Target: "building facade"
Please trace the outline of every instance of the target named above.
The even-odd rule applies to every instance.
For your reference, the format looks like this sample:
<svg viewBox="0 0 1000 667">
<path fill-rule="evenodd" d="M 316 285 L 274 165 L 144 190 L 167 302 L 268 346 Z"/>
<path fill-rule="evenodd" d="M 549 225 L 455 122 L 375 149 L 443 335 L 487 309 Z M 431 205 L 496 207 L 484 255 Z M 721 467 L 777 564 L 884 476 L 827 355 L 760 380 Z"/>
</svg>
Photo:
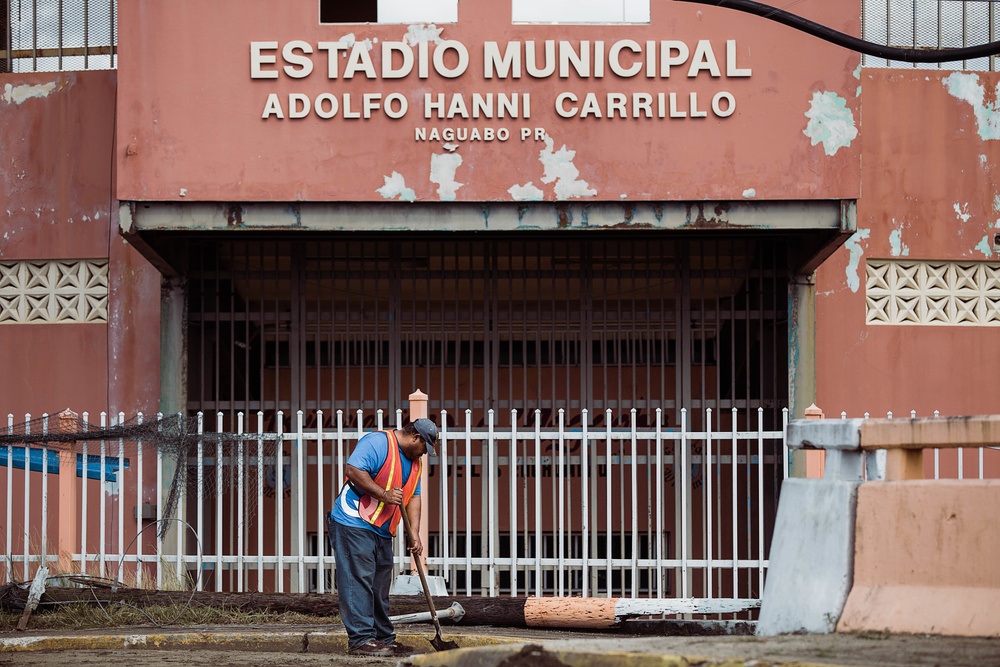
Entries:
<svg viewBox="0 0 1000 667">
<path fill-rule="evenodd" d="M 309 428 L 332 427 L 338 409 L 348 429 L 372 429 L 376 410 L 406 415 L 408 392 L 420 387 L 451 426 L 486 427 L 490 409 L 524 428 L 555 426 L 563 409 L 572 428 L 588 410 L 593 427 L 638 425 L 724 431 L 781 428 L 785 409 L 796 418 L 814 401 L 828 413 L 995 413 L 990 381 L 1000 369 L 994 348 L 1000 319 L 1000 265 L 994 256 L 1000 220 L 994 73 L 989 62 L 957 71 L 862 67 L 862 55 L 763 18 L 694 3 L 475 3 L 369 3 L 363 16 L 320 0 L 176 2 L 111 4 L 107 42 L 67 51 L 15 50 L 15 19 L 7 19 L 1 90 L 0 359 L 10 381 L 0 388 L 0 407 L 15 416 L 70 407 L 77 412 L 218 414 L 231 431 L 240 415 L 263 414 L 269 430 L 300 409 Z M 800 14 L 844 34 L 871 34 L 872 18 L 849 3 L 808 3 Z M 111 71 L 31 71 L 27 61 L 105 58 Z M 777 455 L 766 465 L 766 505 L 772 509 L 785 468 Z"/>
</svg>

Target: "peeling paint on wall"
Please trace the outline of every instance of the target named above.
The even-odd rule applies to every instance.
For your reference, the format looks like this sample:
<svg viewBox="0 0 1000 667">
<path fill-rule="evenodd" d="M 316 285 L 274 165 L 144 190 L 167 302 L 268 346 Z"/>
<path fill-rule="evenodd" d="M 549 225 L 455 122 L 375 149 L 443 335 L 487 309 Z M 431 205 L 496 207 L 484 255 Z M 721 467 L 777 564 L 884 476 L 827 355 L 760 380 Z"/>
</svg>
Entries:
<svg viewBox="0 0 1000 667">
<path fill-rule="evenodd" d="M 4 85 L 4 92 L 2 99 L 9 104 L 13 103 L 19 105 L 29 99 L 46 97 L 54 91 L 56 87 L 56 82 L 49 82 L 49 83 L 34 85 L 22 85 L 16 86 L 9 83 Z"/>
<path fill-rule="evenodd" d="M 905 257 L 909 256 L 909 248 L 906 244 L 902 242 L 902 229 L 899 228 L 892 231 L 889 236 L 890 248 L 890 252 L 893 257 Z"/>
<path fill-rule="evenodd" d="M 402 201 L 412 202 L 416 200 L 415 192 L 412 188 L 408 188 L 405 183 L 405 178 L 394 170 L 390 176 L 384 176 L 384 185 L 376 190 L 384 199 L 392 199 L 397 198 Z"/>
<path fill-rule="evenodd" d="M 463 161 L 460 154 L 432 154 L 431 159 L 430 181 L 439 185 L 438 194 L 441 201 L 452 201 L 456 199 L 457 191 L 463 184 L 455 180 L 457 170 Z"/>
<path fill-rule="evenodd" d="M 742 196 L 745 198 L 755 198 L 757 195 L 755 188 L 750 188 L 743 191 Z"/>
<path fill-rule="evenodd" d="M 338 41 L 347 45 L 350 47 L 341 51 L 341 55 L 344 59 L 348 56 L 357 40 L 355 33 L 349 33 L 341 37 L 340 37 Z M 364 40 L 362 43 L 367 51 L 371 52 L 373 50 L 374 46 L 373 40 L 369 38 Z"/>
<path fill-rule="evenodd" d="M 443 28 L 438 28 L 433 24 L 414 24 L 409 26 L 406 34 L 403 38 L 404 42 L 411 46 L 416 46 L 421 43 L 430 42 L 437 44 L 442 43 L 441 35 L 443 32 Z"/>
<path fill-rule="evenodd" d="M 870 229 L 859 229 L 856 233 L 852 235 L 844 245 L 849 250 L 850 258 L 845 272 L 848 286 L 852 292 L 856 293 L 860 287 L 860 277 L 858 273 L 860 262 L 864 254 L 864 249 L 861 244 L 862 241 L 867 240 L 870 236 Z"/>
<path fill-rule="evenodd" d="M 981 83 L 978 75 L 970 73 L 955 72 L 943 80 L 944 86 L 952 96 L 971 105 L 977 122 L 979 136 L 985 141 L 1000 139 L 1000 109 L 998 109 L 997 96 L 1000 92 L 999 83 L 993 97 L 994 101 L 987 103 L 985 87 Z"/>
<path fill-rule="evenodd" d="M 854 70 L 853 74 L 854 78 L 860 81 L 860 78 L 862 70 L 862 65 L 859 63 L 858 67 Z M 862 87 L 859 83 L 856 90 L 856 97 L 860 97 L 862 92 Z"/>
<path fill-rule="evenodd" d="M 546 148 L 540 152 L 539 157 L 545 169 L 545 173 L 541 180 L 545 184 L 556 182 L 554 189 L 557 199 L 562 200 L 577 197 L 592 197 L 597 195 L 597 191 L 590 188 L 587 182 L 579 179 L 580 172 L 573 163 L 577 151 L 568 149 L 565 144 L 557 151 L 554 150 L 554 140 L 546 134 L 545 138 Z"/>
<path fill-rule="evenodd" d="M 990 239 L 989 235 L 985 235 L 980 242 L 980 243 L 975 246 L 974 250 L 979 251 L 984 257 L 989 258 L 993 256 L 993 251 L 992 247 L 990 243 Z"/>
<path fill-rule="evenodd" d="M 529 182 L 524 185 L 515 185 L 507 190 L 515 201 L 542 201 L 544 198 L 544 192 L 533 184 L 533 182 Z"/>
<path fill-rule="evenodd" d="M 803 133 L 810 138 L 813 146 L 823 143 L 825 153 L 829 156 L 835 155 L 840 148 L 847 148 L 857 136 L 858 132 L 852 110 L 847 107 L 846 100 L 833 92 L 814 92 L 809 109 L 805 114 L 809 121 Z"/>
<path fill-rule="evenodd" d="M 954 208 L 956 215 L 957 219 L 961 220 L 964 223 L 968 222 L 971 218 L 971 214 L 969 214 L 969 205 L 967 201 L 965 204 L 955 203 Z"/>
</svg>

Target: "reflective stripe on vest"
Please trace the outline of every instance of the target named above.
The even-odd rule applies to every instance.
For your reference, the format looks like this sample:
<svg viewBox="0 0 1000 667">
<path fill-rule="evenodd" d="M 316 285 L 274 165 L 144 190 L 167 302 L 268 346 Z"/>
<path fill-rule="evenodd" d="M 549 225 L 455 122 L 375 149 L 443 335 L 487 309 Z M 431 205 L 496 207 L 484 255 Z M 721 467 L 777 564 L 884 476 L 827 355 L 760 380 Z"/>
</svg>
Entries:
<svg viewBox="0 0 1000 667">
<path fill-rule="evenodd" d="M 388 452 L 385 460 L 373 481 L 385 491 L 402 487 L 404 504 L 408 504 L 414 493 L 420 478 L 421 464 L 420 458 L 412 462 L 410 473 L 404 485 L 402 478 L 401 456 L 398 442 L 392 430 L 384 431 L 387 438 Z M 398 524 L 401 519 L 400 506 L 390 505 L 365 494 L 360 496 L 358 510 L 362 519 L 376 527 L 381 527 L 388 523 L 390 535 L 395 535 Z"/>
</svg>

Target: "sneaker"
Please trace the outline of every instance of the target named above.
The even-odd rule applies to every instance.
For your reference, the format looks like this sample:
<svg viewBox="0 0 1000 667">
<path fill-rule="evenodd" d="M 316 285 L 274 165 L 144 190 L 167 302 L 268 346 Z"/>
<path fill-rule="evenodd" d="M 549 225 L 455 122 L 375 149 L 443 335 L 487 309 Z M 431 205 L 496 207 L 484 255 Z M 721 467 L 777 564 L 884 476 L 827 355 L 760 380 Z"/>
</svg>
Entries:
<svg viewBox="0 0 1000 667">
<path fill-rule="evenodd" d="M 391 642 L 383 642 L 383 646 L 391 649 L 393 656 L 405 657 L 410 655 L 414 652 L 412 647 L 401 643 L 397 641 L 393 641 Z"/>
<path fill-rule="evenodd" d="M 370 639 L 364 643 L 354 647 L 349 647 L 347 653 L 350 655 L 376 657 L 390 657 L 394 655 L 392 648 L 381 643 L 374 639 Z"/>
</svg>

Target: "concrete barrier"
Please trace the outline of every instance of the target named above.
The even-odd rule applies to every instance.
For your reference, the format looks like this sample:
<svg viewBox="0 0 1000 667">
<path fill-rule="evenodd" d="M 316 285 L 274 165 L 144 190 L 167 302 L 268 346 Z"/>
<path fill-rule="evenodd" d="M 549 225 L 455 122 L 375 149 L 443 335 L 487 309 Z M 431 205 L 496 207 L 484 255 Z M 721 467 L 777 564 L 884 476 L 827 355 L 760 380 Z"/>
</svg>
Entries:
<svg viewBox="0 0 1000 667">
<path fill-rule="evenodd" d="M 836 630 L 843 632 L 878 631 L 947 635 L 1000 637 L 1000 480 L 938 480 L 866 483 L 860 487 L 858 496 L 854 564 L 854 583 Z"/>
<path fill-rule="evenodd" d="M 792 422 L 789 426 L 787 439 L 790 449 L 822 448 L 828 451 L 824 468 L 824 479 L 788 479 L 783 483 L 770 552 L 768 572 L 756 634 L 766 636 L 797 632 L 816 633 L 833 633 L 852 585 L 855 513 L 857 490 L 863 478 L 863 461 L 859 441 L 860 420 L 835 420 L 811 419 Z"/>
<path fill-rule="evenodd" d="M 868 631 L 1000 638 L 1000 480 L 922 480 L 921 458 L 923 448 L 994 446 L 1000 440 L 1000 416 L 908 420 L 797 420 L 788 425 L 788 447 L 826 450 L 824 480 L 785 480 L 779 505 L 757 635 Z M 861 482 L 867 465 L 877 452 L 888 451 L 885 480 Z M 868 465 L 869 480 L 876 468 Z"/>
</svg>

